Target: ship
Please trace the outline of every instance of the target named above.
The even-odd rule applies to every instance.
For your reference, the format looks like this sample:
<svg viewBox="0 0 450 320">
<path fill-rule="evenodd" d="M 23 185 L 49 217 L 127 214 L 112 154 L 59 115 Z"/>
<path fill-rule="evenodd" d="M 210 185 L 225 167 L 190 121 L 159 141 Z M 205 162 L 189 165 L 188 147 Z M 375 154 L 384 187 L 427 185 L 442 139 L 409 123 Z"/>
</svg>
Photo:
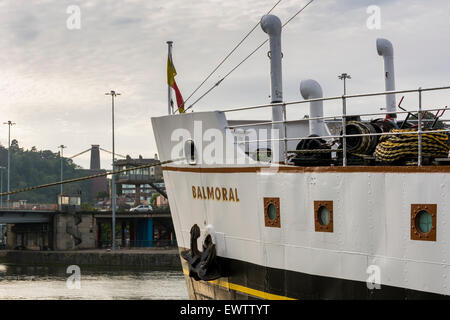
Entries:
<svg viewBox="0 0 450 320">
<path fill-rule="evenodd" d="M 324 97 L 321 85 L 313 79 L 303 80 L 300 85 L 301 101 L 283 102 L 281 37 L 282 25 L 278 16 L 267 14 L 260 21 L 261 28 L 268 35 L 270 52 L 271 101 L 267 104 L 213 111 L 172 114 L 152 118 L 152 125 L 160 158 L 182 265 L 190 299 L 216 299 L 237 300 L 258 299 L 281 300 L 326 299 L 399 299 L 447 298 L 450 294 L 450 222 L 447 216 L 450 208 L 450 178 L 448 128 L 442 116 L 446 108 L 424 109 L 423 93 L 438 93 L 450 87 L 395 90 L 394 45 L 387 39 L 376 39 L 377 54 L 383 59 L 385 90 L 360 94 Z M 386 102 L 385 110 L 373 110 L 369 113 L 347 114 L 347 103 L 353 99 L 366 99 L 385 96 Z M 270 109 L 273 118 L 264 120 L 229 119 L 231 114 L 257 112 Z M 407 111 L 396 102 L 400 94 L 417 96 L 417 109 Z M 308 118 L 287 119 L 286 108 L 310 106 Z M 331 116 L 324 116 L 323 105 L 327 101 L 338 101 L 343 111 Z"/>
</svg>

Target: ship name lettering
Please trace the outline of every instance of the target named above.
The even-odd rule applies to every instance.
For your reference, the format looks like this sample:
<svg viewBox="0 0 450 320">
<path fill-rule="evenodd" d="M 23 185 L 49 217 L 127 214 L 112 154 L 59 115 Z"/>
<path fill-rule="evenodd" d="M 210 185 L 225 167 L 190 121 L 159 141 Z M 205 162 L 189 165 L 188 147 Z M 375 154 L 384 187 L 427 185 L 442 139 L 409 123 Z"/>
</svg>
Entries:
<svg viewBox="0 0 450 320">
<path fill-rule="evenodd" d="M 237 188 L 228 187 L 212 187 L 196 186 L 192 186 L 192 195 L 193 199 L 202 200 L 213 200 L 231 202 L 236 202 L 236 203 L 240 201 Z"/>
</svg>

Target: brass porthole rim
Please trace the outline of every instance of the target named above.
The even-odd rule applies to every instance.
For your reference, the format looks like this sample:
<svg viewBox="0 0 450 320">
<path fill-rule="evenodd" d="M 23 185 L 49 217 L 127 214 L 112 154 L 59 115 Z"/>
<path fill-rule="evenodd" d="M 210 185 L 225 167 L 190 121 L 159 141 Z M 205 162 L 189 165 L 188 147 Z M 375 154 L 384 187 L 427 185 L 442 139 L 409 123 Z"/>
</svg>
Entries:
<svg viewBox="0 0 450 320">
<path fill-rule="evenodd" d="M 411 240 L 415 240 L 430 241 L 434 242 L 437 241 L 437 204 L 411 204 Z M 418 220 L 419 214 L 424 211 L 429 214 L 432 220 L 431 223 L 431 227 L 428 232 L 424 232 L 420 229 Z"/>
<path fill-rule="evenodd" d="M 433 217 L 431 213 L 427 210 L 425 209 L 416 210 L 416 211 L 414 215 L 414 221 L 416 229 L 422 236 L 428 237 L 433 230 L 434 229 L 434 225 L 432 224 L 431 230 L 427 232 L 423 232 L 420 228 L 418 219 L 421 212 L 425 212 L 431 216 L 432 217 Z"/>
<path fill-rule="evenodd" d="M 334 230 L 334 220 L 333 213 L 334 215 L 333 208 L 333 201 L 317 200 L 319 201 L 314 201 L 314 219 L 315 231 L 318 232 L 327 232 L 332 233 Z M 321 223 L 321 220 L 319 216 L 319 212 L 322 207 L 326 208 L 329 212 L 329 220 L 328 224 L 325 225 Z"/>
<path fill-rule="evenodd" d="M 280 228 L 281 228 L 280 207 L 280 199 L 277 197 L 264 197 L 264 221 L 265 227 Z M 268 213 L 268 209 L 271 205 L 275 206 L 276 211 L 276 215 L 274 219 L 271 219 Z"/>
</svg>

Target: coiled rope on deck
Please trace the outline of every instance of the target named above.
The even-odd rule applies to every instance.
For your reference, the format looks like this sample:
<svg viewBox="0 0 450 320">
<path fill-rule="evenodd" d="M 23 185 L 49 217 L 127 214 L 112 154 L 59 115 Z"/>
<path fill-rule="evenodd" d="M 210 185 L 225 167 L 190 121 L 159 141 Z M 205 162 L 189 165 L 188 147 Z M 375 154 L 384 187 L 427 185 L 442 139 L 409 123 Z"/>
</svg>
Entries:
<svg viewBox="0 0 450 320">
<path fill-rule="evenodd" d="M 379 143 L 376 148 L 375 153 L 376 162 L 386 162 L 390 163 L 401 160 L 406 160 L 411 158 L 418 157 L 418 134 L 416 129 L 409 128 L 407 129 L 392 129 L 392 133 L 405 133 L 398 135 L 388 135 L 380 137 Z M 450 148 L 447 144 L 448 136 L 446 133 L 437 132 L 435 133 L 422 133 L 422 152 L 423 156 L 434 157 L 434 158 L 441 157 L 447 158 L 449 154 Z"/>
<path fill-rule="evenodd" d="M 365 155 L 373 153 L 377 143 L 377 136 L 369 136 L 369 134 L 375 134 L 376 132 L 374 127 L 369 123 L 365 123 L 358 121 L 348 121 L 346 127 L 346 132 L 348 136 L 347 141 L 347 148 L 349 153 L 354 154 L 365 154 Z M 365 136 L 353 138 L 351 137 L 352 133 L 356 134 L 360 133 L 365 135 Z M 353 145 L 351 143 L 353 139 L 359 141 Z M 358 129 L 358 131 L 355 130 Z"/>
</svg>

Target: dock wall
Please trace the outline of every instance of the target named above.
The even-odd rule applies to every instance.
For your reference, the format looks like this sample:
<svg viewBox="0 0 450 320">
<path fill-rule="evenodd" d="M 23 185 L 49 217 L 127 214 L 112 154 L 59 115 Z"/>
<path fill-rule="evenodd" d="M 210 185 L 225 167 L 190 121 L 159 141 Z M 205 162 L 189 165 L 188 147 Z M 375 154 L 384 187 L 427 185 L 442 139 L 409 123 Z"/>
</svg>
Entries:
<svg viewBox="0 0 450 320">
<path fill-rule="evenodd" d="M 177 269 L 181 270 L 181 264 L 179 255 L 177 250 L 144 250 L 147 252 L 134 252 L 134 250 L 118 251 L 114 252 L 108 251 L 49 251 L 34 251 L 12 250 L 1 250 L 0 257 L 1 261 L 8 263 L 34 265 L 44 265 L 48 264 L 63 265 L 96 266 L 102 266 L 123 267 L 153 269 L 162 268 Z"/>
</svg>

